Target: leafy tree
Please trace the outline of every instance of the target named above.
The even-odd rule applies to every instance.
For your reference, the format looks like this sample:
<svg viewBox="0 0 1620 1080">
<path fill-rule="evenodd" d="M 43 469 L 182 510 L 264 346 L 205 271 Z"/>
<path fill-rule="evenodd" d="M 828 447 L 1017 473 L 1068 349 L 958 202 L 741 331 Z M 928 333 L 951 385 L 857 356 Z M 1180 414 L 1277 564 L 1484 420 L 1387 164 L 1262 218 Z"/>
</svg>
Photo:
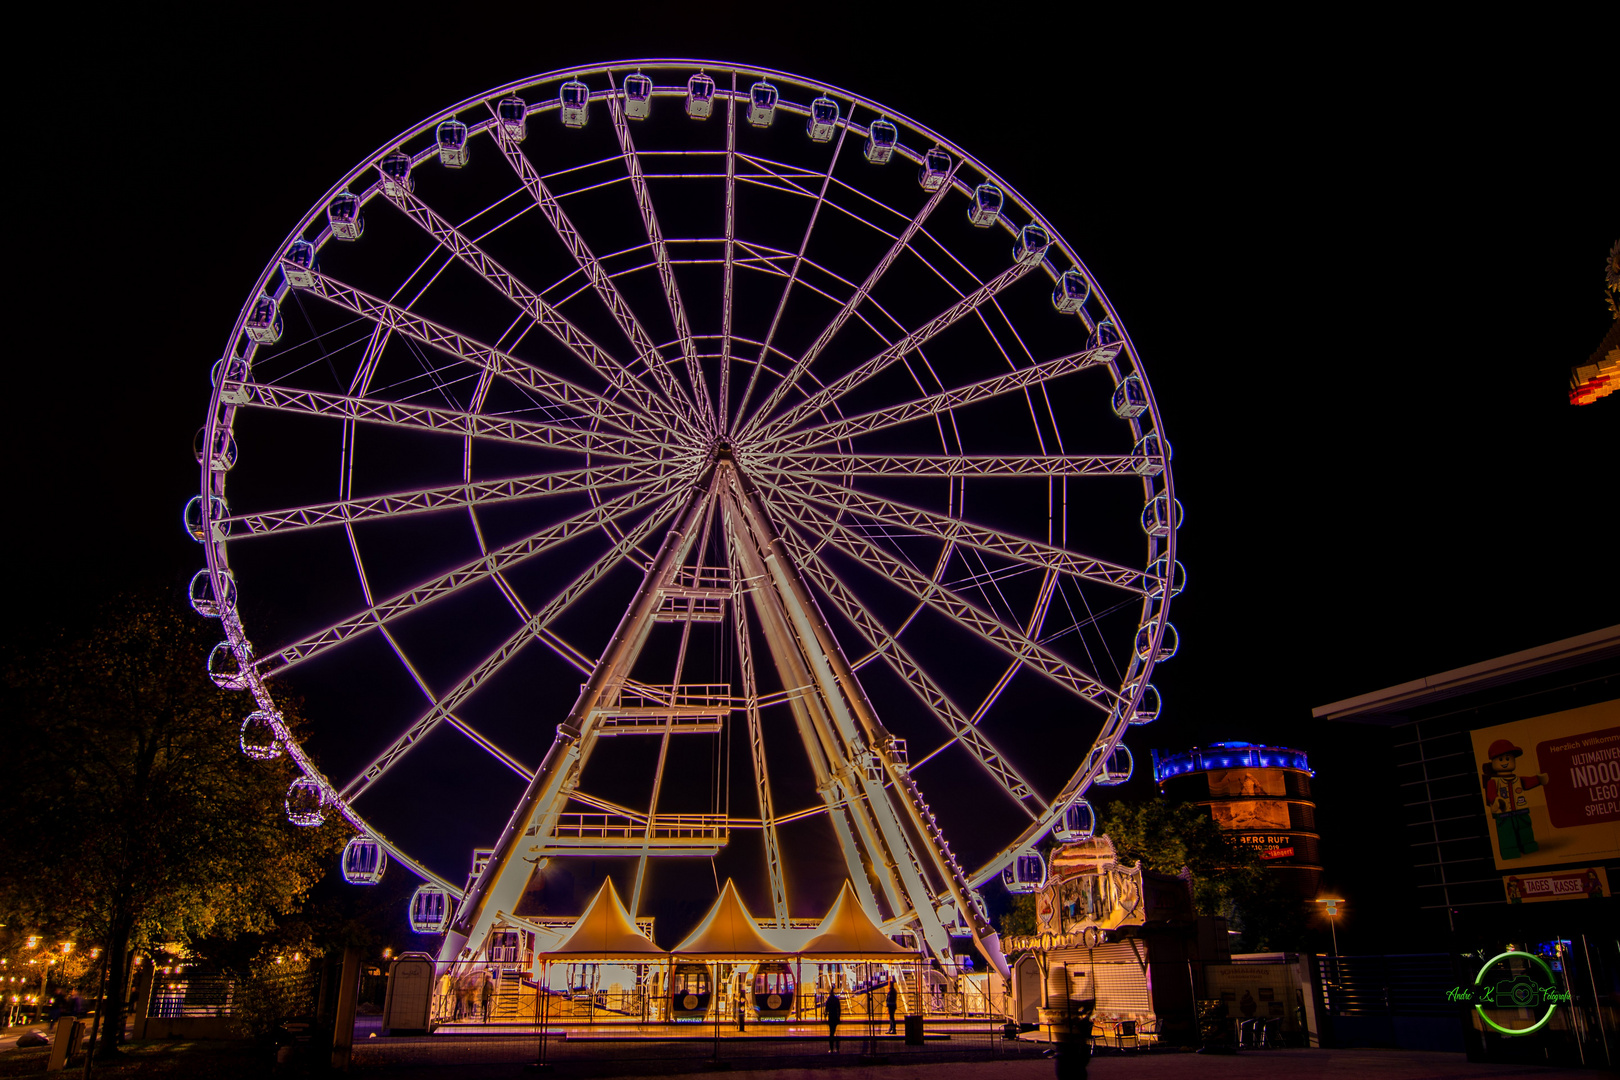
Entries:
<svg viewBox="0 0 1620 1080">
<path fill-rule="evenodd" d="M 286 822 L 282 799 L 297 770 L 284 758 L 263 762 L 246 759 L 238 748 L 239 727 L 252 702 L 245 695 L 218 690 L 203 673 L 216 632 L 191 614 L 177 589 L 115 596 L 86 632 L 59 632 L 40 646 L 6 656 L 0 694 L 11 743 L 0 763 L 0 784 L 15 808 L 0 838 L 0 919 L 104 944 L 109 953 L 109 1021 L 103 1028 L 102 1053 L 113 1053 L 122 1034 L 122 1009 L 132 953 L 158 944 L 269 930 L 278 916 L 293 911 L 348 832 L 340 823 L 301 829 Z"/>
<path fill-rule="evenodd" d="M 1020 894 L 1012 897 L 1009 906 L 1001 915 L 998 922 L 1000 935 L 1004 938 L 1013 935 L 1034 935 L 1038 929 L 1036 910 L 1036 896 L 1032 894 Z"/>
<path fill-rule="evenodd" d="M 1198 914 L 1226 916 L 1230 928 L 1240 932 L 1242 945 L 1253 950 L 1297 949 L 1304 933 L 1304 904 L 1264 869 L 1255 851 L 1219 828 L 1206 809 L 1195 804 L 1156 798 L 1142 801 L 1115 801 L 1102 814 L 1102 831 L 1109 836 L 1122 860 L 1140 860 L 1147 868 L 1165 873 L 1179 873 L 1184 866 L 1193 872 L 1194 908 Z"/>
</svg>

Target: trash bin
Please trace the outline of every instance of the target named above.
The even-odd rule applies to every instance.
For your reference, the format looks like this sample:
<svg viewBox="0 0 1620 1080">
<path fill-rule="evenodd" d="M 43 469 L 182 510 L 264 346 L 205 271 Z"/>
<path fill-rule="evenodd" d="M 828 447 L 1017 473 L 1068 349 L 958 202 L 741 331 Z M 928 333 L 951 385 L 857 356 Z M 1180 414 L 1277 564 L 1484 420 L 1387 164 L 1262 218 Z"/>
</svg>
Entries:
<svg viewBox="0 0 1620 1080">
<path fill-rule="evenodd" d="M 904 1041 L 906 1045 L 915 1046 L 922 1046 L 924 1042 L 924 1017 L 920 1015 L 907 1015 L 904 1019 Z"/>
</svg>

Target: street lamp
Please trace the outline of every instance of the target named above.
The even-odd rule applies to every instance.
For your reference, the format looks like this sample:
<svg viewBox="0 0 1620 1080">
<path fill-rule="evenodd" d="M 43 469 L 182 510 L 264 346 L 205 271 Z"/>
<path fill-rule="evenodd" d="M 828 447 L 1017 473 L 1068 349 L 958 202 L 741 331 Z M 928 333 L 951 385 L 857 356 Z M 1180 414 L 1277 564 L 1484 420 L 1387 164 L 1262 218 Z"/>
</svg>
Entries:
<svg viewBox="0 0 1620 1080">
<path fill-rule="evenodd" d="M 1339 912 L 1339 906 L 1345 902 L 1342 898 L 1316 898 L 1313 903 L 1323 904 L 1325 912 L 1329 918 L 1333 955 L 1337 957 L 1336 926 L 1336 919 Z"/>
</svg>

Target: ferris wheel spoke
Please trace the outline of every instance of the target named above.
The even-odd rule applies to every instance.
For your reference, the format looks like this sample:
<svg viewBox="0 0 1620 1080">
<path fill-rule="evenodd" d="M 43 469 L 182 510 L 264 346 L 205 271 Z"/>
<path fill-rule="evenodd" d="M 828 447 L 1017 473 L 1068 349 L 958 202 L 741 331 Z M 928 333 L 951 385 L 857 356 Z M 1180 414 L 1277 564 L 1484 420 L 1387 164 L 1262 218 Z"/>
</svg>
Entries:
<svg viewBox="0 0 1620 1080">
<path fill-rule="evenodd" d="M 314 284 L 302 288 L 341 309 L 365 317 L 404 337 L 438 349 L 458 359 L 494 373 L 581 417 L 608 424 L 628 433 L 649 430 L 648 420 L 631 408 L 547 372 L 491 346 L 476 341 L 431 320 L 334 279 L 316 270 L 304 270 Z"/>
<path fill-rule="evenodd" d="M 1117 343 L 1095 349 L 1089 349 L 960 387 L 928 395 L 906 403 L 783 434 L 768 445 L 771 452 L 780 453 L 812 448 L 942 413 L 1050 381 L 1071 373 L 1111 363 L 1121 350 Z"/>
<path fill-rule="evenodd" d="M 716 426 L 722 434 L 726 433 L 729 409 L 730 372 L 734 315 L 734 306 L 736 230 L 736 107 L 734 98 L 728 98 L 727 122 L 726 173 L 724 197 L 724 262 L 722 278 L 722 306 L 721 359 L 718 394 L 715 411 Z"/>
<path fill-rule="evenodd" d="M 661 505 L 617 543 L 607 556 L 596 561 L 527 621 L 416 721 L 381 754 L 346 786 L 343 793 L 345 799 L 353 799 L 379 779 L 440 723 L 453 719 L 452 713 L 501 670 L 517 653 L 535 639 L 552 645 L 546 633 L 552 623 L 592 586 L 623 562 L 630 551 L 675 513 L 677 505 L 675 493 L 663 497 Z M 506 763 L 522 770 L 503 755 L 497 755 Z M 533 771 L 526 774 L 532 780 Z"/>
<path fill-rule="evenodd" d="M 671 469 L 650 464 L 626 463 L 557 472 L 533 474 L 507 479 L 466 483 L 362 498 L 353 498 L 295 508 L 239 514 L 223 519 L 225 530 L 233 539 L 274 534 L 341 524 L 383 519 L 454 508 L 484 505 L 568 493 L 599 490 L 655 480 Z"/>
<path fill-rule="evenodd" d="M 469 267 L 599 375 L 632 405 L 671 424 L 676 417 L 670 406 L 637 379 L 632 372 L 542 298 L 503 267 L 479 246 L 429 207 L 413 193 L 395 189 L 395 193 L 386 197 L 446 250 Z"/>
<path fill-rule="evenodd" d="M 1063 686 L 1105 712 L 1111 710 L 1118 701 L 1118 694 L 1091 675 L 1029 638 L 1021 629 L 1010 628 L 938 581 L 931 580 L 807 500 L 794 498 L 792 503 L 808 511 L 813 520 L 795 516 L 798 522 L 810 535 L 825 536 L 835 546 L 873 572 L 955 622 L 958 626 L 1000 649 Z"/>
<path fill-rule="evenodd" d="M 241 404 L 284 412 L 328 417 L 339 420 L 368 422 L 466 438 L 475 437 L 616 458 L 654 462 L 667 459 L 667 450 L 662 444 L 641 436 L 605 434 L 570 424 L 560 424 L 365 397 L 357 397 L 255 382 L 223 381 L 225 390 L 243 399 Z"/>
<path fill-rule="evenodd" d="M 838 310 L 812 344 L 765 399 L 744 428 L 745 433 L 751 433 L 767 420 L 826 346 L 867 298 L 878 281 L 910 243 L 924 223 L 953 186 L 955 168 L 953 164 L 950 176 L 929 198 L 855 292 Z"/>
<path fill-rule="evenodd" d="M 951 736 L 946 745 L 960 744 L 994 780 L 1032 818 L 1038 815 L 1028 804 L 1032 800 L 1044 810 L 1046 804 L 1032 786 L 977 728 L 978 717 L 968 718 L 887 629 L 872 615 L 821 557 L 810 550 L 797 536 L 788 532 L 786 545 L 795 556 L 797 566 L 812 580 L 856 628 L 874 655 L 880 656 L 926 706 Z M 913 771 L 920 762 L 908 766 Z"/>
<path fill-rule="evenodd" d="M 1016 263 L 915 330 L 846 374 L 831 382 L 773 421 L 767 421 L 758 431 L 763 442 L 791 430 L 872 376 L 881 372 L 908 353 L 918 348 L 965 316 L 975 311 L 978 306 L 1027 274 L 1035 264 L 1030 262 Z"/>
<path fill-rule="evenodd" d="M 1141 571 L 1023 537 L 940 514 L 886 498 L 877 497 L 811 478 L 784 478 L 778 482 L 762 481 L 767 486 L 837 509 L 848 510 L 875 521 L 950 544 L 962 544 L 1040 568 L 1141 594 L 1146 592 L 1150 576 Z M 1035 631 L 1026 631 L 1033 640 Z"/>
<path fill-rule="evenodd" d="M 791 294 L 797 284 L 809 244 L 827 197 L 833 173 L 849 130 L 847 123 L 842 125 L 813 205 L 807 225 L 777 306 L 736 411 L 734 422 L 728 422 L 726 430 L 741 424 L 746 415 L 747 407 Z M 728 211 L 728 224 L 732 215 Z"/>
<path fill-rule="evenodd" d="M 690 481 L 688 476 L 671 475 L 648 487 L 632 491 L 578 513 L 525 538 L 469 562 L 369 607 L 352 617 L 258 659 L 253 665 L 260 677 L 268 677 L 329 650 L 368 630 L 387 624 L 424 605 L 479 582 L 523 560 L 554 549 L 575 538 L 619 518 L 668 500 L 671 494 Z"/>
<path fill-rule="evenodd" d="M 1067 477 L 1136 476 L 1143 467 L 1162 462 L 1161 458 L 1127 455 L 901 455 L 801 452 L 764 459 L 780 470 L 815 476 L 907 476 L 929 478 L 992 477 Z"/>
<path fill-rule="evenodd" d="M 635 149 L 619 93 L 615 90 L 607 95 L 607 103 L 632 189 L 655 260 L 659 277 L 674 324 L 681 351 L 698 403 L 698 415 L 707 429 L 712 430 L 714 422 L 709 390 L 697 355 L 685 307 L 674 273 L 663 232 L 656 215 L 640 159 Z"/>
<path fill-rule="evenodd" d="M 670 375 L 667 365 L 615 283 L 592 252 L 562 208 L 561 204 L 519 146 L 497 125 L 497 141 L 503 153 L 536 204 L 570 252 L 582 272 L 633 345 L 644 366 L 673 405 L 681 409 L 692 426 L 700 426 L 696 405 L 690 393 Z"/>
</svg>

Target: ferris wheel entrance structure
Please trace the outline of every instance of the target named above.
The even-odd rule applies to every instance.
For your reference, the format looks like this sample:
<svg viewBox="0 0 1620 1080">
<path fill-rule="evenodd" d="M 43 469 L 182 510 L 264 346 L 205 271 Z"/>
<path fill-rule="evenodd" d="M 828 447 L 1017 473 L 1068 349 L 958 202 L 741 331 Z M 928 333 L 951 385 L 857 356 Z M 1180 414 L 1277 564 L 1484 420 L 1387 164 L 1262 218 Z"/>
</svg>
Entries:
<svg viewBox="0 0 1620 1080">
<path fill-rule="evenodd" d="M 789 925 L 817 828 L 827 830 L 862 903 L 890 933 L 909 928 L 940 958 L 967 934 L 1004 967 L 979 891 L 995 880 L 1028 892 L 1045 880 L 1036 841 L 1090 833 L 1089 787 L 1130 776 L 1124 732 L 1159 713 L 1150 671 L 1177 647 L 1168 607 L 1183 583 L 1174 543 L 1180 514 L 1152 391 L 1119 318 L 1072 249 L 1007 183 L 947 139 L 875 102 L 811 80 L 748 66 L 653 59 L 552 73 L 480 95 L 421 123 L 369 156 L 313 207 L 265 269 L 236 322 L 197 446 L 203 492 L 186 507 L 186 528 L 208 551 L 192 603 L 225 627 L 209 675 L 256 698 L 242 734 L 249 755 L 291 754 L 303 770 L 286 807 L 298 825 L 340 814 L 358 831 L 343 860 L 351 882 L 379 881 L 390 860 L 423 879 L 412 921 L 444 934 L 442 960 L 480 957 L 494 921 L 517 912 L 537 870 L 568 858 L 629 859 L 631 913 L 646 906 L 651 858 L 718 858 L 756 831 L 758 886 L 779 926 Z M 461 818 L 478 857 L 465 884 L 413 852 Z M 276 704 L 288 685 L 309 696 L 314 730 L 300 744 Z M 457 799 L 515 797 L 499 838 Z M 709 762 L 708 804 L 690 793 L 693 761 Z M 247 611 L 265 613 L 272 640 L 250 641 Z M 731 807 L 731 744 L 749 796 Z"/>
</svg>

